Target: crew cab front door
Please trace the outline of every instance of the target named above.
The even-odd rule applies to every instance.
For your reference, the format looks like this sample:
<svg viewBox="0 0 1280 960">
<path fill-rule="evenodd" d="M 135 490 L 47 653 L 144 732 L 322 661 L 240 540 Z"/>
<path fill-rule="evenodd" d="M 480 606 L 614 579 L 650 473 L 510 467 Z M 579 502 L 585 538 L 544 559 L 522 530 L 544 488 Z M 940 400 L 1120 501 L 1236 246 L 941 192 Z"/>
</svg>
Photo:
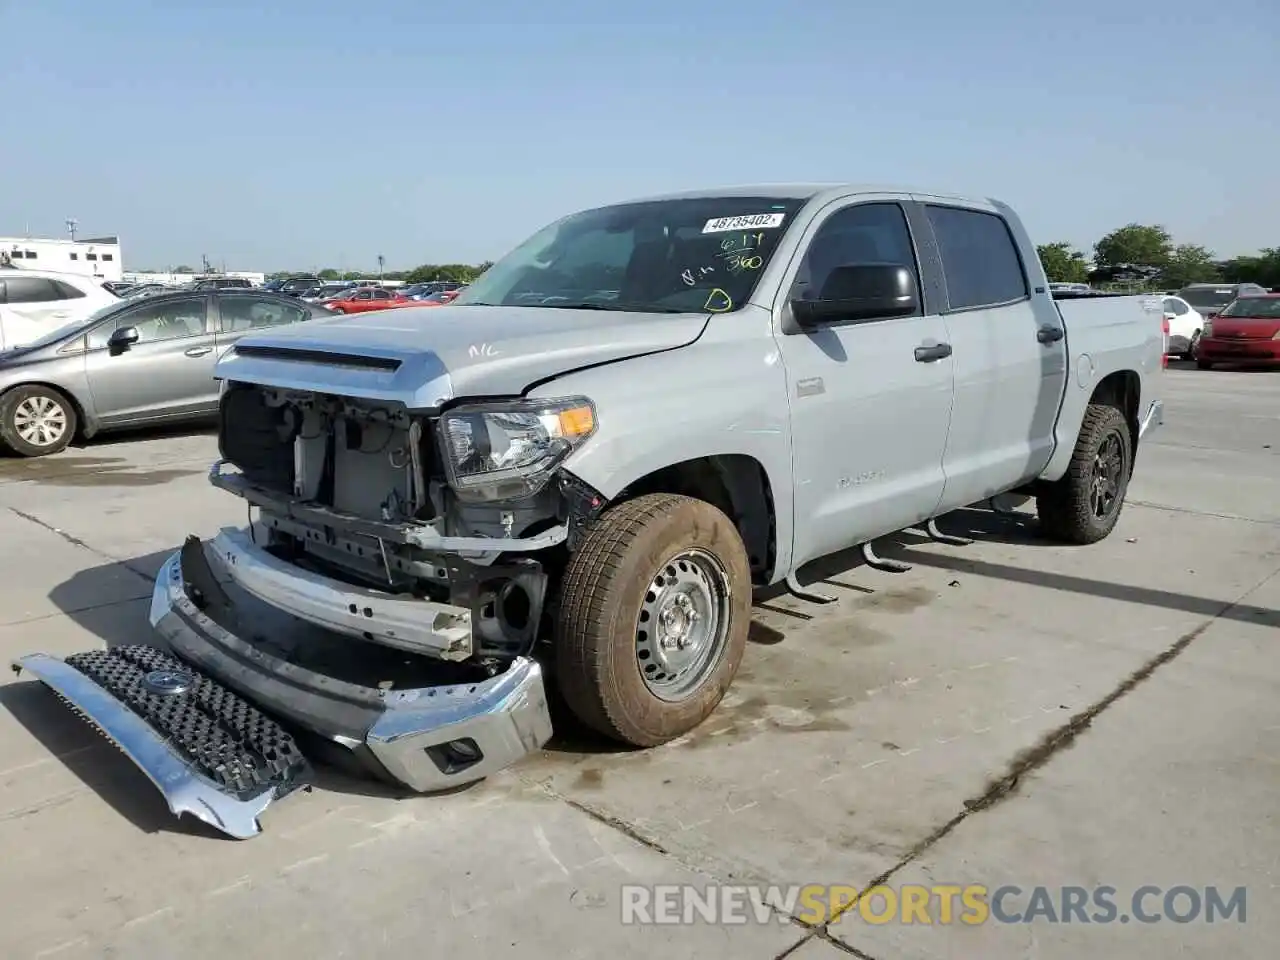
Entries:
<svg viewBox="0 0 1280 960">
<path fill-rule="evenodd" d="M 932 516 L 945 486 L 942 464 L 952 404 L 952 374 L 946 324 L 936 311 L 932 293 L 922 289 L 918 259 L 903 205 L 897 198 L 862 195 L 833 202 L 807 228 L 801 254 L 783 285 L 783 300 L 775 306 L 775 334 L 787 371 L 793 446 L 794 528 L 793 566 L 906 527 Z M 908 268 L 915 280 L 920 307 L 913 315 L 827 324 L 802 330 L 789 327 L 785 313 L 794 299 L 822 299 L 825 280 L 837 266 L 892 263 Z"/>
<path fill-rule="evenodd" d="M 105 424 L 120 423 L 200 415 L 217 411 L 218 385 L 212 376 L 216 359 L 214 334 L 208 323 L 208 293 L 185 297 L 146 301 L 94 329 L 88 336 L 85 371 L 98 417 Z M 140 335 L 137 341 L 121 351 L 108 347 L 108 341 L 114 330 L 135 327 Z"/>
</svg>

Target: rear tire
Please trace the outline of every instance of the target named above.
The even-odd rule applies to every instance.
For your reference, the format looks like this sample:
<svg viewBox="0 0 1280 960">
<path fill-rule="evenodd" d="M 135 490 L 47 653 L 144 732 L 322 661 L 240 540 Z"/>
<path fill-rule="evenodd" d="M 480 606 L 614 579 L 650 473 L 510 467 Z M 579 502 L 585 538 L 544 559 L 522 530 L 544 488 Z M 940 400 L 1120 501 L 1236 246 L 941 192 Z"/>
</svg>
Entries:
<svg viewBox="0 0 1280 960">
<path fill-rule="evenodd" d="M 27 385 L 14 388 L 0 397 L 0 442 L 19 455 L 31 458 L 55 454 L 65 449 L 75 437 L 78 427 L 78 417 L 75 407 L 66 396 L 54 388 L 42 385 Z"/>
<path fill-rule="evenodd" d="M 1045 486 L 1037 496 L 1037 511 L 1043 531 L 1052 538 L 1081 545 L 1096 543 L 1109 535 L 1119 519 L 1133 465 L 1133 444 L 1130 426 L 1120 410 L 1110 405 L 1092 403 L 1087 407 L 1068 472 L 1059 480 Z"/>
<path fill-rule="evenodd" d="M 1208 370 L 1213 367 L 1213 363 L 1209 361 L 1201 359 L 1197 359 L 1196 362 L 1197 369 L 1202 370 Z"/>
<path fill-rule="evenodd" d="M 751 577 L 747 551 L 733 522 L 713 505 L 690 497 L 655 493 L 624 502 L 605 513 L 591 528 L 570 559 L 564 574 L 554 633 L 555 677 L 564 702 L 584 725 L 605 736 L 639 748 L 659 745 L 694 729 L 712 713 L 731 684 L 744 654 L 750 619 Z"/>
</svg>

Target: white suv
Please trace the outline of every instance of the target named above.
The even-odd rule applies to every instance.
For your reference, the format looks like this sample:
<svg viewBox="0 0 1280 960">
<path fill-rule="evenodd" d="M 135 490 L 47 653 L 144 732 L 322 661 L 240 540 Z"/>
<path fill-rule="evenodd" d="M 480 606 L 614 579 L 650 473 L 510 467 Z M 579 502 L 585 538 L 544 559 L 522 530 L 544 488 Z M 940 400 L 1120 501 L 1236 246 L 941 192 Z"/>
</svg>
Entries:
<svg viewBox="0 0 1280 960">
<path fill-rule="evenodd" d="M 86 318 L 106 305 L 117 302 L 118 298 L 105 289 L 93 278 L 74 274 L 13 268 L 0 268 L 0 351 L 28 343 L 60 327 Z"/>
</svg>

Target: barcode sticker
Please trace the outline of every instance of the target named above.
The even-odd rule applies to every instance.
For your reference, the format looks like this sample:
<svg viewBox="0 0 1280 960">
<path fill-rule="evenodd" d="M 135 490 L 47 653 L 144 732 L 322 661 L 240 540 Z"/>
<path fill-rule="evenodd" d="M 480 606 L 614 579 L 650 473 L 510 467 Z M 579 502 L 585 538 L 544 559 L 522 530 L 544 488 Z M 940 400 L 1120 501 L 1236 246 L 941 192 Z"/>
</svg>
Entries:
<svg viewBox="0 0 1280 960">
<path fill-rule="evenodd" d="M 766 214 L 745 215 L 716 218 L 707 221 L 702 230 L 702 234 L 740 230 L 746 230 L 776 228 L 781 226 L 785 219 L 785 213 L 770 213 Z"/>
</svg>

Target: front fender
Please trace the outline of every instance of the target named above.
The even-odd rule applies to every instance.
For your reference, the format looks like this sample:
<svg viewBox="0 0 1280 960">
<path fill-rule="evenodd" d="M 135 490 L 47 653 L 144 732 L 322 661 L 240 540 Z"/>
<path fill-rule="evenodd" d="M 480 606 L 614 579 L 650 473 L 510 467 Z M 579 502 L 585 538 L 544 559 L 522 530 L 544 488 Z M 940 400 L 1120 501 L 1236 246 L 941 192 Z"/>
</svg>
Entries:
<svg viewBox="0 0 1280 960">
<path fill-rule="evenodd" d="M 790 569 L 793 526 L 793 494 L 791 478 L 791 434 L 788 416 L 786 373 L 771 333 L 746 338 L 739 329 L 728 336 L 714 328 L 748 320 L 743 314 L 714 319 L 704 337 L 687 347 L 576 372 L 541 385 L 529 395 L 544 398 L 573 395 L 588 396 L 597 407 L 598 433 L 564 463 L 564 468 L 610 500 L 649 474 L 678 463 L 715 455 L 740 455 L 753 458 L 763 468 L 772 492 L 775 520 L 775 564 L 771 579 L 776 581 Z"/>
</svg>

